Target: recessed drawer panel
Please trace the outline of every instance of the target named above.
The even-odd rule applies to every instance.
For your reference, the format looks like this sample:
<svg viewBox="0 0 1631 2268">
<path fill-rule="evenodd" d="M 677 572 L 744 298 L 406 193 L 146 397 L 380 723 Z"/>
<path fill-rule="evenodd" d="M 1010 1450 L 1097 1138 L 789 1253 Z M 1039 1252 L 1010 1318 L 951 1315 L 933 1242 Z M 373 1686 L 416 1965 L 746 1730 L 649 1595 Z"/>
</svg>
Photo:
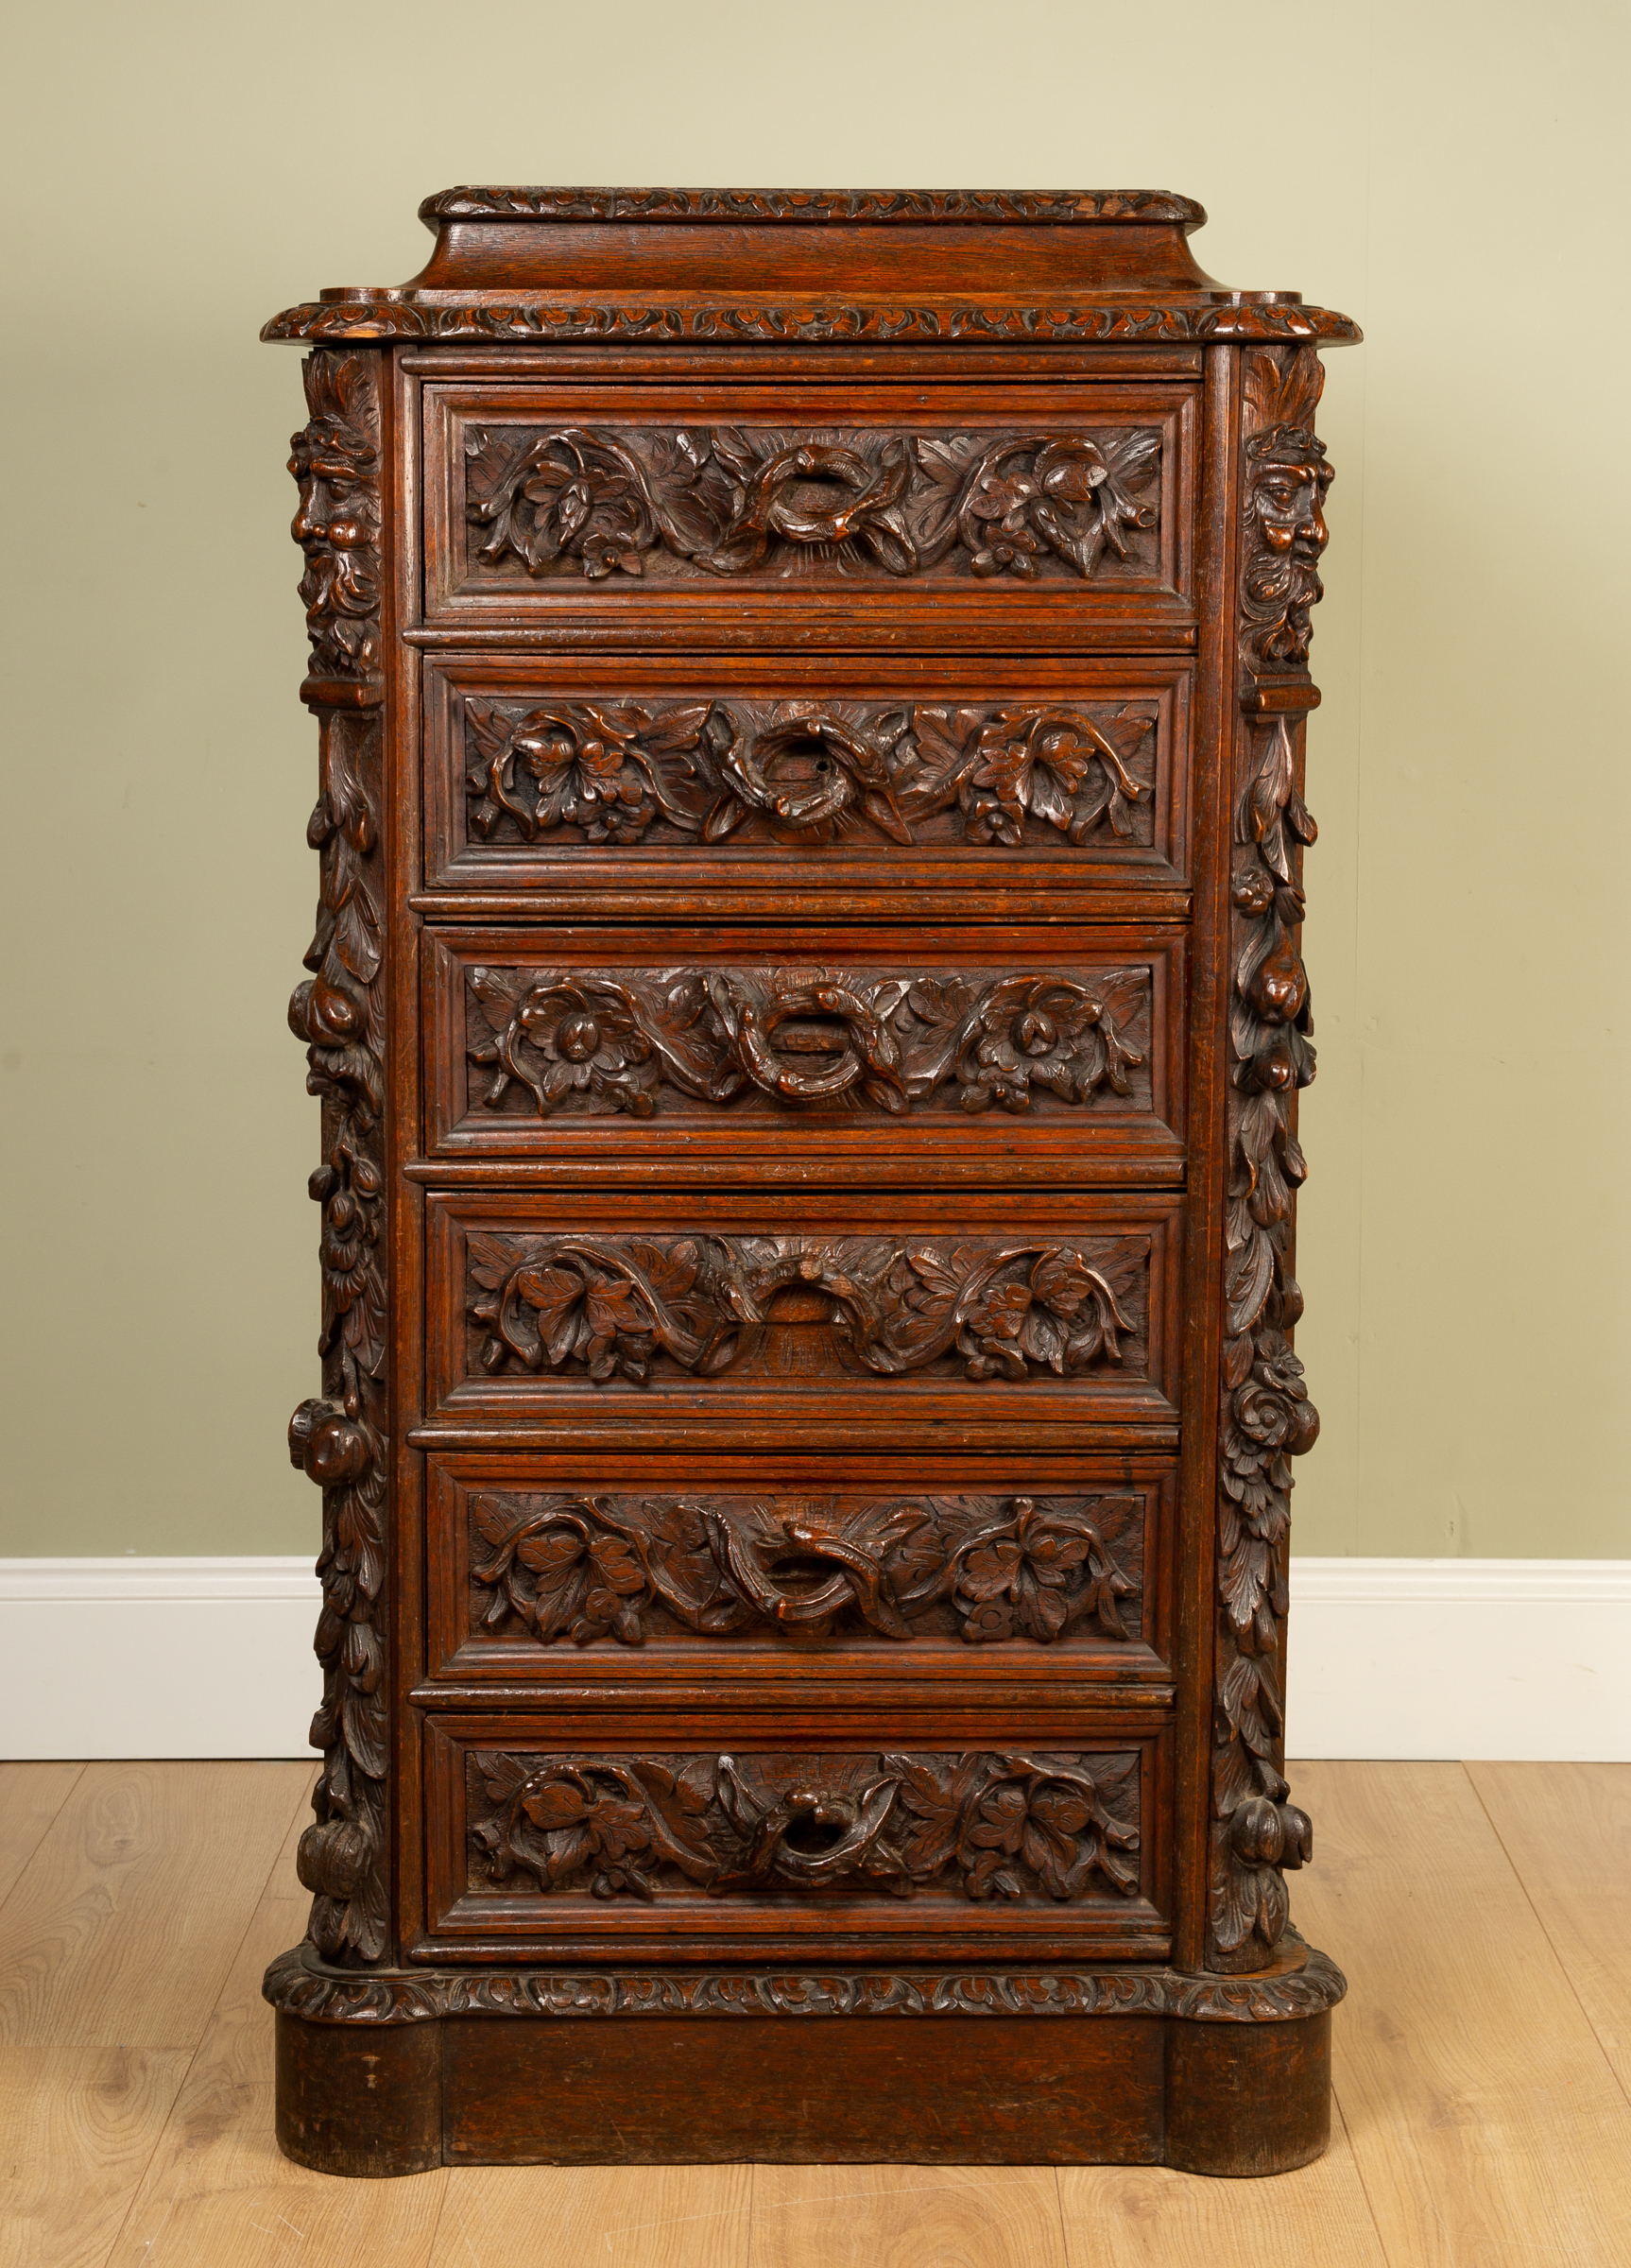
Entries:
<svg viewBox="0 0 1631 2268">
<path fill-rule="evenodd" d="M 1098 1685 L 1134 1695 L 1170 1685 L 1169 1583 L 1176 1477 L 1171 1461 L 1128 1458 L 867 1459 L 865 1469 L 781 1458 L 663 1460 L 511 1452 L 432 1457 L 429 1473 L 433 1684 L 704 1692 L 721 1681 L 805 1695 L 815 1687 L 865 1699 L 928 1681 L 941 1696 Z"/>
<path fill-rule="evenodd" d="M 836 1449 L 882 1439 L 943 1446 L 1080 1443 L 1087 1428 L 1154 1449 L 1175 1435 L 1182 1199 L 1177 1194 L 937 1196 L 921 1193 L 766 1195 L 704 1191 L 617 1196 L 473 1191 L 428 1199 L 428 1386 L 433 1429 L 459 1423 L 566 1424 L 605 1443 L 729 1437 Z"/>
<path fill-rule="evenodd" d="M 659 623 L 729 644 L 740 637 L 746 600 L 769 639 L 829 644 L 900 643 L 908 618 L 936 644 L 981 622 L 995 644 L 1041 646 L 1063 636 L 1119 644 L 1176 644 L 1191 640 L 1194 389 L 1169 386 L 956 386 L 607 387 L 563 381 L 549 385 L 428 385 L 425 389 L 426 610 L 429 621 L 601 621 L 610 635 Z"/>
<path fill-rule="evenodd" d="M 541 934 L 499 930 L 431 934 L 426 942 L 433 1084 L 427 1146 L 445 1155 L 634 1161 L 681 1156 L 741 1169 L 756 1157 L 785 1175 L 815 1166 L 921 1181 L 925 1173 L 1175 1181 L 1183 1175 L 1184 933 L 1004 928 L 1000 931 L 610 931 L 552 927 Z"/>
<path fill-rule="evenodd" d="M 908 1945 L 916 1955 L 1102 1951 L 1155 1958 L 1169 1949 L 1160 1812 L 1168 1744 L 1155 1722 L 1110 1736 L 1082 1720 L 1030 1721 L 987 1708 L 977 1725 L 949 1713 L 932 1744 L 909 1722 L 823 1735 L 789 1711 L 779 1728 L 735 1716 L 729 1728 L 697 1719 L 679 1741 L 654 1733 L 637 1720 L 429 1719 L 427 1749 L 431 1933 L 468 1943 L 523 1941 L 535 1952 L 658 1956 L 682 1929 L 695 1956 L 806 1954 L 840 1960 L 861 1940 L 874 1961 Z"/>
<path fill-rule="evenodd" d="M 764 910 L 784 915 L 819 903 L 823 892 L 908 892 L 943 902 L 976 892 L 1009 910 L 1047 898 L 1065 917 L 1108 891 L 1174 891 L 1189 885 L 1191 664 L 1173 660 L 952 662 L 833 660 L 816 678 L 796 661 L 737 656 L 712 661 L 489 654 L 432 655 L 425 666 L 425 884 L 443 892 L 547 891 L 581 909 L 588 895 L 753 893 Z"/>
</svg>

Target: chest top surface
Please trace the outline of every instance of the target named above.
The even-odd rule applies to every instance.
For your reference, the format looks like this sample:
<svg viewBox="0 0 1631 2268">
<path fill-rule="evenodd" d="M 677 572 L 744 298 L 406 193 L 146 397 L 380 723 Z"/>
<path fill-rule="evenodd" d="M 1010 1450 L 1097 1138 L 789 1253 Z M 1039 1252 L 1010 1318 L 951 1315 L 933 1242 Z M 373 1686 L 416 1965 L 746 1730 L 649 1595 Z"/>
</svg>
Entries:
<svg viewBox="0 0 1631 2268">
<path fill-rule="evenodd" d="M 272 318 L 262 335 L 268 339 L 520 339 L 632 338 L 799 342 L 835 339 L 1074 341 L 1356 341 L 1361 333 L 1347 316 L 1305 304 L 1296 290 L 1239 291 L 1216 282 L 1195 263 L 1187 239 L 1207 218 L 1198 202 L 1159 190 L 1060 191 L 589 189 L 499 186 L 455 188 L 426 198 L 420 211 L 437 244 L 423 269 L 398 287 L 336 285 Z"/>
</svg>

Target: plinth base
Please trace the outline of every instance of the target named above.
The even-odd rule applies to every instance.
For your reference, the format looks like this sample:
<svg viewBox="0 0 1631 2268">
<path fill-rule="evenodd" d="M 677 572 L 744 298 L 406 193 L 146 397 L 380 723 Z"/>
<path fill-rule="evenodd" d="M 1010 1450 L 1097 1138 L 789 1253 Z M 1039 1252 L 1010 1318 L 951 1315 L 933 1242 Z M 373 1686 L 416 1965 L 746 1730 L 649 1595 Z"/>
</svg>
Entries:
<svg viewBox="0 0 1631 2268">
<path fill-rule="evenodd" d="M 1159 2164 L 1218 2176 L 1284 2173 L 1321 2155 L 1329 2140 L 1331 2008 L 1346 1988 L 1332 1964 L 1297 1943 L 1298 1967 L 1230 1980 L 1148 1969 L 1036 1975 L 893 1971 L 833 1976 L 415 1971 L 329 1971 L 303 1947 L 272 1965 L 265 1989 L 277 2009 L 277 2139 L 286 2156 L 316 2170 L 352 2175 L 401 2174 L 445 2163 L 889 2162 Z"/>
</svg>

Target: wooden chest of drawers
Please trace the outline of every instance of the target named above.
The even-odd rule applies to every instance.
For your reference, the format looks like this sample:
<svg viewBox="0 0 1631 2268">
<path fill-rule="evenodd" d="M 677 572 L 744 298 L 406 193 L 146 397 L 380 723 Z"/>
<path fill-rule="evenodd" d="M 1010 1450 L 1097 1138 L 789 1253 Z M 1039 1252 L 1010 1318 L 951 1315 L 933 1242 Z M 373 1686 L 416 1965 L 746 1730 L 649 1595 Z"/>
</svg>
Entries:
<svg viewBox="0 0 1631 2268">
<path fill-rule="evenodd" d="M 322 1394 L 295 1414 L 292 1453 L 324 1490 L 322 1773 L 300 1868 L 315 1898 L 308 1939 L 272 1967 L 283 2146 L 320 2169 L 386 2173 L 456 2160 L 816 2157 L 1156 2161 L 1228 2174 L 1295 2166 L 1324 2146 L 1334 1967 L 1288 1928 L 1284 1873 L 1311 1854 L 1280 1746 L 1289 1463 L 1317 1430 L 1291 1346 L 1296 1091 L 1313 1075 L 1300 937 L 1307 651 L 1330 470 L 1313 430 L 1320 346 L 1358 335 L 1293 295 L 1224 292 L 1189 257 L 1199 208 L 1171 196 L 460 191 L 429 201 L 437 253 L 408 287 L 328 293 L 266 328 L 313 344 L 293 461 L 321 755 L 319 923 L 291 1010 L 322 1106 Z"/>
</svg>

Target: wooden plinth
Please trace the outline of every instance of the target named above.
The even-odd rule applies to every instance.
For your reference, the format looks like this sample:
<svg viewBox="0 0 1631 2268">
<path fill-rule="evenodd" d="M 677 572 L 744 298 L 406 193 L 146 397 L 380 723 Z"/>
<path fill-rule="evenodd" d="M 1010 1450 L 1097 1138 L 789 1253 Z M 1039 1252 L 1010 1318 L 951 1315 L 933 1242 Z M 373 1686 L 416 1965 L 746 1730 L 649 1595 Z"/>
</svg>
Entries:
<svg viewBox="0 0 1631 2268">
<path fill-rule="evenodd" d="M 277 2138 L 286 2156 L 316 2170 L 355 2176 L 407 2174 L 445 2163 L 883 2162 L 1159 2164 L 1217 2176 L 1287 2172 L 1321 2155 L 1330 2137 L 1330 2010 L 1279 2021 L 1199 2020 L 1174 2016 L 664 2018 L 575 2021 L 465 2015 L 396 2022 L 315 2021 L 280 2010 L 277 2020 Z"/>
</svg>

